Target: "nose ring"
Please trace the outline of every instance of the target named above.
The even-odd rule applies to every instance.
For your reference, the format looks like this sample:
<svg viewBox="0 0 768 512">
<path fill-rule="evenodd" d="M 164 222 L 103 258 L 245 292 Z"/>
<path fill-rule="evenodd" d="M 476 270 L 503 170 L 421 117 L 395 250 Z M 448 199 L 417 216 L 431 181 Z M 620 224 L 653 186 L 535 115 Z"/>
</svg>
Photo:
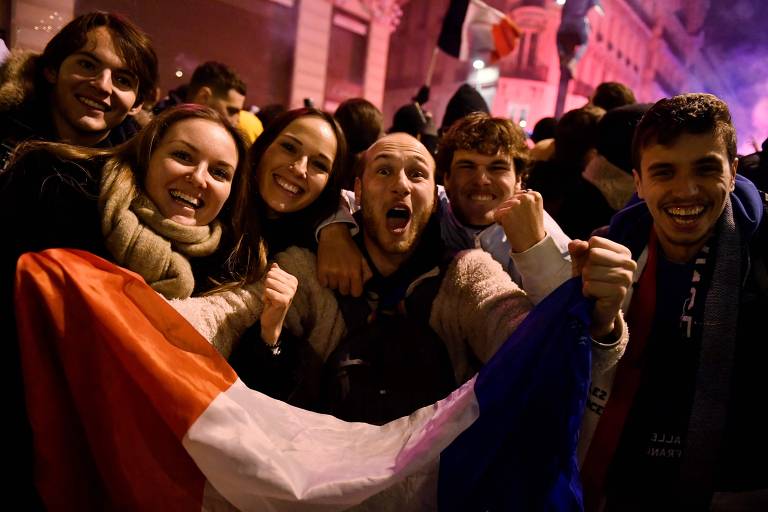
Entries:
<svg viewBox="0 0 768 512">
<path fill-rule="evenodd" d="M 192 177 L 190 176 L 192 175 L 188 174 L 185 176 L 185 180 L 188 182 L 191 182 Z"/>
</svg>

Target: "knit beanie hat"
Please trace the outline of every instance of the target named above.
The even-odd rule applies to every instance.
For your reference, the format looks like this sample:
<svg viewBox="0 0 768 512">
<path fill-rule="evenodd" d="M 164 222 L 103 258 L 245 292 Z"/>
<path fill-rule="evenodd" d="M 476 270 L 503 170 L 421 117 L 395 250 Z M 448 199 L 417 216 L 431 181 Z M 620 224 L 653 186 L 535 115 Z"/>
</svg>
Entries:
<svg viewBox="0 0 768 512">
<path fill-rule="evenodd" d="M 479 112 L 490 113 L 489 107 L 480 93 L 467 83 L 461 85 L 448 102 L 442 121 L 441 132 L 446 131 L 456 121 L 474 112 Z"/>
<path fill-rule="evenodd" d="M 597 130 L 598 130 L 596 147 L 597 151 L 611 163 L 631 175 L 633 167 L 632 160 L 632 144 L 635 128 L 646 111 L 650 108 L 651 103 L 627 105 L 615 108 L 607 112 L 598 123 Z"/>
</svg>

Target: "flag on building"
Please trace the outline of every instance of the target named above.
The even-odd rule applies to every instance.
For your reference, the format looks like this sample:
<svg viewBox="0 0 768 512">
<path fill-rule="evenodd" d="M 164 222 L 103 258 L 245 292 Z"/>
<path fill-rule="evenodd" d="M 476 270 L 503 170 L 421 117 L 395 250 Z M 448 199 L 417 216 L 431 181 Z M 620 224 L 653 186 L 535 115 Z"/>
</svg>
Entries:
<svg viewBox="0 0 768 512">
<path fill-rule="evenodd" d="M 507 15 L 479 0 L 451 0 L 450 4 L 446 13 L 438 41 L 438 47 L 448 54 L 463 60 L 481 58 L 491 63 L 499 60 L 513 51 L 521 34 L 520 29 Z"/>
<path fill-rule="evenodd" d="M 538 306 L 479 374 L 443 400 L 383 426 L 344 422 L 332 417 L 299 409 L 246 388 L 216 350 L 137 275 L 83 251 L 57 249 L 23 255 L 17 264 L 16 311 L 29 418 L 35 438 L 36 485 L 48 509 L 83 510 L 233 510 L 276 511 L 345 510 L 359 505 L 362 510 L 509 510 L 580 510 L 581 500 L 575 456 L 577 432 L 584 406 L 590 366 L 587 302 L 581 297 L 581 281 L 571 280 Z"/>
</svg>

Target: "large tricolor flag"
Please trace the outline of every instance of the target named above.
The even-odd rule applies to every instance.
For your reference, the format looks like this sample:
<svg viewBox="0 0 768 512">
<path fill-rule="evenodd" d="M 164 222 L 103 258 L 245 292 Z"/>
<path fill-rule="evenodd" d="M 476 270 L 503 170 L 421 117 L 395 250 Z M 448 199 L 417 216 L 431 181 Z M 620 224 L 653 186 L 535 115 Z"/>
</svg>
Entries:
<svg viewBox="0 0 768 512">
<path fill-rule="evenodd" d="M 438 42 L 438 47 L 448 54 L 463 60 L 482 58 L 491 63 L 497 61 L 513 51 L 521 34 L 520 30 L 517 26 L 507 15 L 479 0 L 451 0 L 450 4 L 445 16 Z"/>
<path fill-rule="evenodd" d="M 246 388 L 219 354 L 140 277 L 86 252 L 57 249 L 23 255 L 17 266 L 16 305 L 29 417 L 33 429 L 37 487 L 50 510 L 246 510 L 250 511 L 413 510 L 581 510 L 581 497 L 575 458 L 576 435 L 584 405 L 590 362 L 590 347 L 586 331 L 588 305 L 581 296 L 579 281 L 569 281 L 532 313 L 479 374 L 443 400 L 383 426 L 343 422 L 335 418 L 298 409 Z"/>
</svg>

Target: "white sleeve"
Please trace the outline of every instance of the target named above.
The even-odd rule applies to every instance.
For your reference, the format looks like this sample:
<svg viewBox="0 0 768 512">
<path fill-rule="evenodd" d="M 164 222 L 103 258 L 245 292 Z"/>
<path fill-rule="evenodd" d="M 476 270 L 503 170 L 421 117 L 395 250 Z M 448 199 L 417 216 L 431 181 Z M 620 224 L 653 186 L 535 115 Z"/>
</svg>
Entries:
<svg viewBox="0 0 768 512">
<path fill-rule="evenodd" d="M 330 224 L 339 223 L 343 223 L 350 224 L 350 230 L 352 237 L 358 233 L 359 228 L 353 217 L 353 213 L 358 209 L 353 192 L 346 190 L 342 190 L 339 202 L 339 207 L 337 211 L 327 218 L 320 222 L 315 232 L 315 240 L 319 242 L 319 235 L 321 230 Z"/>
<path fill-rule="evenodd" d="M 544 226 L 547 233 L 544 239 L 524 252 L 518 253 L 511 252 L 510 255 L 522 279 L 522 286 L 533 303 L 537 304 L 563 283 L 572 277 L 571 259 L 568 250 L 568 243 L 570 239 L 550 216 L 544 211 Z"/>
</svg>

